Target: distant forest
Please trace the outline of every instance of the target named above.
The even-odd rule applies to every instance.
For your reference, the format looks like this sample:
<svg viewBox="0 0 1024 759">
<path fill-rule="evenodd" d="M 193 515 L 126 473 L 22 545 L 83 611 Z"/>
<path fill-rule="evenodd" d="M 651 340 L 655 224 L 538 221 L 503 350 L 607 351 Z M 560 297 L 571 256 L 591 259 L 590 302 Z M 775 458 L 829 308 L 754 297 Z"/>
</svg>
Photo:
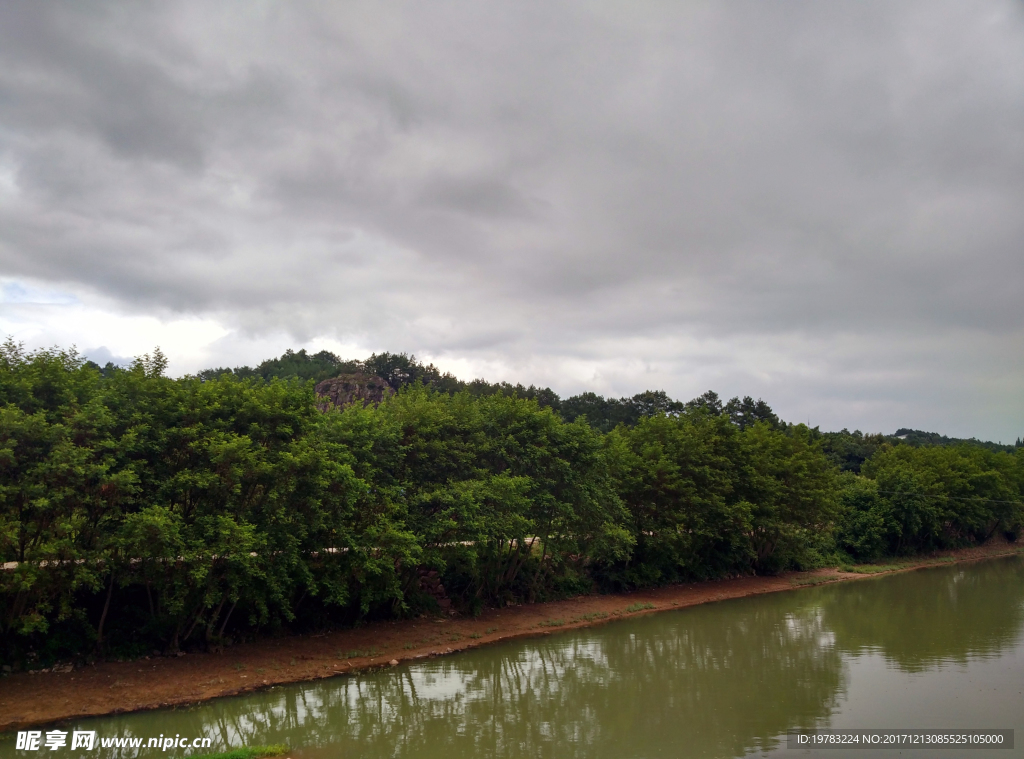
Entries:
<svg viewBox="0 0 1024 759">
<path fill-rule="evenodd" d="M 606 433 L 619 424 L 634 425 L 643 417 L 658 413 L 678 413 L 687 408 L 702 406 L 727 415 L 741 427 L 761 420 L 778 426 L 779 419 L 765 401 L 736 397 L 724 403 L 713 390 L 686 403 L 672 399 L 663 391 L 646 391 L 628 398 L 608 398 L 589 392 L 562 399 L 551 389 L 507 383 L 490 383 L 483 379 L 464 381 L 404 353 L 373 354 L 366 360 L 346 360 L 327 350 L 310 355 L 303 349 L 296 352 L 288 349 L 280 358 L 267 359 L 254 368 L 248 367 L 206 369 L 197 374 L 201 380 L 229 374 L 239 378 L 311 380 L 315 383 L 343 374 L 364 373 L 381 377 L 395 390 L 417 382 L 449 394 L 466 391 L 473 396 L 498 394 L 534 400 L 543 406 L 552 408 L 567 422 L 581 416 L 595 429 Z M 835 454 L 843 456 L 844 467 L 854 469 L 881 443 L 940 446 L 977 445 L 989 450 L 1011 452 L 1024 445 L 1021 437 L 1012 445 L 969 439 L 952 438 L 932 432 L 901 428 L 891 435 L 879 434 L 866 436 L 859 431 L 822 432 L 823 438 L 837 441 Z M 109 372 L 117 369 L 110 363 L 104 370 L 92 363 L 94 369 Z M 840 454 L 840 441 L 849 441 Z"/>
<path fill-rule="evenodd" d="M 766 402 L 748 397 L 723 400 L 712 391 L 683 403 L 655 390 L 616 400 L 588 393 L 562 399 L 548 388 L 461 380 L 403 354 L 376 354 L 363 361 L 344 361 L 330 353 L 289 352 L 254 368 L 213 369 L 177 379 L 166 376 L 166 359 L 158 350 L 122 368 L 92 364 L 72 350 L 27 350 L 9 340 L 0 347 L 0 664 L 27 669 L 70 657 L 81 659 L 215 648 L 260 635 L 319 630 L 369 619 L 447 612 L 475 614 L 480 608 L 684 581 L 869 561 L 980 543 L 998 534 L 1015 541 L 1024 528 L 1024 449 L 902 430 L 892 435 L 821 431 L 781 420 Z M 332 405 L 316 395 L 315 382 L 348 374 L 378 375 L 396 391 L 379 403 Z"/>
<path fill-rule="evenodd" d="M 608 398 L 589 392 L 562 399 L 552 389 L 506 383 L 490 383 L 480 378 L 466 382 L 404 353 L 388 353 L 374 354 L 364 361 L 342 359 L 328 350 L 309 355 L 304 349 L 296 352 L 288 350 L 279 358 L 265 360 L 255 368 L 245 367 L 209 369 L 199 372 L 199 378 L 208 379 L 228 374 L 241 378 L 258 378 L 264 380 L 298 378 L 315 382 L 349 373 L 364 373 L 382 377 L 396 391 L 407 385 L 419 382 L 441 392 L 452 394 L 465 391 L 474 396 L 499 394 L 533 400 L 554 410 L 567 422 L 582 416 L 593 428 L 607 433 L 619 424 L 634 426 L 641 418 L 660 413 L 677 414 L 688 408 L 704 407 L 718 414 L 725 413 L 740 429 L 761 420 L 777 427 L 781 422 L 766 402 L 748 397 L 735 397 L 724 403 L 713 390 L 685 403 L 671 398 L 663 391 L 646 391 L 629 398 Z M 1012 445 L 969 439 L 952 438 L 932 432 L 901 428 L 892 434 L 865 434 L 859 431 L 820 432 L 823 446 L 842 469 L 857 472 L 862 463 L 883 443 L 919 446 L 945 446 L 974 445 L 993 451 L 1011 452 L 1024 445 L 1021 437 Z M 116 368 L 108 364 L 107 372 Z"/>
</svg>

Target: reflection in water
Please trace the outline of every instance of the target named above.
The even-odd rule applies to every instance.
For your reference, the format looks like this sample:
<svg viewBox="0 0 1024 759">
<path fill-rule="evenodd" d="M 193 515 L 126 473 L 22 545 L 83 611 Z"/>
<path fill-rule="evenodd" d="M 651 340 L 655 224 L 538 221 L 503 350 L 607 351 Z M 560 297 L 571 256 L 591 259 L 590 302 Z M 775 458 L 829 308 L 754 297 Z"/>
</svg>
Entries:
<svg viewBox="0 0 1024 759">
<path fill-rule="evenodd" d="M 1020 647 L 1024 593 L 1024 561 L 1009 561 L 923 572 L 726 602 L 486 648 L 456 656 L 359 676 L 338 678 L 207 703 L 190 710 L 145 713 L 82 723 L 106 736 L 206 735 L 214 738 L 214 747 L 286 742 L 306 757 L 521 757 L 738 756 L 777 745 L 777 736 L 796 726 L 824 726 L 845 698 L 850 673 L 864 650 L 879 652 L 902 669 L 920 672 L 944 662 L 962 662 Z M 0 743 L 0 757 L 15 756 L 11 742 Z M 116 756 L 109 748 L 99 756 Z"/>
<path fill-rule="evenodd" d="M 842 588 L 831 586 L 821 602 L 826 623 L 835 633 L 842 652 L 855 654 L 868 650 L 879 650 L 891 663 L 908 672 L 919 672 L 943 663 L 965 663 L 972 658 L 998 655 L 1019 638 L 1024 620 L 1024 560 L 1010 559 L 991 561 L 940 570 L 917 571 L 898 576 L 848 584 Z"/>
<path fill-rule="evenodd" d="M 471 757 L 677 755 L 682 745 L 693 756 L 741 755 L 748 748 L 767 744 L 796 721 L 810 721 L 828 714 L 840 684 L 841 660 L 816 611 L 794 612 L 761 599 L 739 605 L 730 603 L 611 625 L 600 629 L 519 642 L 365 676 L 324 681 L 310 686 L 286 688 L 247 698 L 244 712 L 235 699 L 215 702 L 190 713 L 178 713 L 174 730 L 184 734 L 217 734 L 227 746 L 287 740 L 291 745 L 331 748 L 322 755 Z M 138 724 L 131 725 L 136 735 L 149 734 Z"/>
</svg>

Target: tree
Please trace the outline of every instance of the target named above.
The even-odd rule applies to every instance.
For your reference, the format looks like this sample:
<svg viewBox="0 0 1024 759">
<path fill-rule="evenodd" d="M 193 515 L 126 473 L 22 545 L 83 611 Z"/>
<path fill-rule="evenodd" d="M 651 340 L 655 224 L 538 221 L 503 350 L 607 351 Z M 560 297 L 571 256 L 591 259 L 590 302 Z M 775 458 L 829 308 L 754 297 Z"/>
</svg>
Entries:
<svg viewBox="0 0 1024 759">
<path fill-rule="evenodd" d="M 821 558 L 815 554 L 819 535 L 830 535 L 838 510 L 835 494 L 835 469 L 822 450 L 812 431 L 804 425 L 796 425 L 784 431 L 772 428 L 767 422 L 759 422 L 741 432 L 744 465 L 740 470 L 739 491 L 752 506 L 750 537 L 755 558 L 754 567 L 761 572 L 773 573 L 789 567 L 801 568 L 813 564 Z"/>
<path fill-rule="evenodd" d="M 705 578 L 745 569 L 749 564 L 750 505 L 736 495 L 736 463 L 740 451 L 737 433 L 724 417 L 691 411 L 676 418 L 662 415 L 643 418 L 634 428 L 618 427 L 606 439 L 612 475 L 629 516 L 629 529 L 636 545 L 631 557 L 608 576 L 614 583 L 629 586 L 647 585 L 696 578 Z"/>
<path fill-rule="evenodd" d="M 717 416 L 723 414 L 723 404 L 717 393 L 710 390 L 686 403 L 685 406 L 689 410 L 702 409 L 707 413 Z"/>
<path fill-rule="evenodd" d="M 759 422 L 765 423 L 775 428 L 780 427 L 780 420 L 767 403 L 760 399 L 755 402 L 750 396 L 746 396 L 741 400 L 736 396 L 726 403 L 723 410 L 730 418 L 732 422 L 742 430 Z"/>
<path fill-rule="evenodd" d="M 995 452 L 966 444 L 959 446 L 914 447 L 906 445 L 884 446 L 861 468 L 864 475 L 874 481 L 898 527 L 888 551 L 894 554 L 950 547 L 987 539 L 997 531 L 1016 532 L 1024 521 L 1021 500 L 1019 458 L 1004 452 Z"/>
</svg>

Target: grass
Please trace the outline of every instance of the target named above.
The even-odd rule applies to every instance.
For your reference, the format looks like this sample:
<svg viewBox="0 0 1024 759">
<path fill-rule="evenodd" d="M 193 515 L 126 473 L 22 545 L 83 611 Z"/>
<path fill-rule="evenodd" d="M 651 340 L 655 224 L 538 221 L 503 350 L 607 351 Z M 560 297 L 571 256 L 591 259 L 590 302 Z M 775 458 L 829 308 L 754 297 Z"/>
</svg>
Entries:
<svg viewBox="0 0 1024 759">
<path fill-rule="evenodd" d="M 656 608 L 654 604 L 649 602 L 637 602 L 625 608 L 625 613 L 632 613 L 644 610 L 652 609 Z"/>
<path fill-rule="evenodd" d="M 485 634 L 491 634 L 497 631 L 499 628 L 495 626 L 495 627 L 488 628 L 485 630 Z"/>
<path fill-rule="evenodd" d="M 266 757 L 270 757 L 281 756 L 287 753 L 288 749 L 286 745 L 272 745 L 270 746 L 259 746 L 239 748 L 224 752 L 212 754 L 206 754 L 194 757 L 191 759 L 262 759 Z"/>
<path fill-rule="evenodd" d="M 795 578 L 790 582 L 795 586 L 814 586 L 829 582 L 834 578 L 828 577 L 811 577 L 807 578 Z"/>
<path fill-rule="evenodd" d="M 896 571 L 905 568 L 907 564 L 864 564 L 842 567 L 843 571 L 860 574 L 873 574 Z"/>
<path fill-rule="evenodd" d="M 906 568 L 950 563 L 955 563 L 957 559 L 953 555 L 933 558 L 918 558 L 884 564 L 843 564 L 838 567 L 839 571 L 861 574 L 875 574 L 896 571 Z"/>
<path fill-rule="evenodd" d="M 336 656 L 340 659 L 350 659 L 377 656 L 383 652 L 375 646 L 374 646 L 367 650 L 351 650 L 346 652 L 338 651 Z"/>
<path fill-rule="evenodd" d="M 591 622 L 597 620 L 605 619 L 609 617 L 608 612 L 594 612 L 592 613 L 584 614 L 573 618 L 572 622 Z"/>
<path fill-rule="evenodd" d="M 475 632 L 471 634 L 470 633 L 469 638 L 474 639 L 479 639 L 483 637 L 483 633 Z"/>
</svg>

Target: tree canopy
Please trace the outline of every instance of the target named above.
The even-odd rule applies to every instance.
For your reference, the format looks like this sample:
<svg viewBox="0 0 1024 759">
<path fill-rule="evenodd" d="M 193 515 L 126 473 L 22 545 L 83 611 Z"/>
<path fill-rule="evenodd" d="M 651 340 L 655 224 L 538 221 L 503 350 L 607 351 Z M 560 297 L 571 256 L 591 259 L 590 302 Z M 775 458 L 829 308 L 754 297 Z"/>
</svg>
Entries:
<svg viewBox="0 0 1024 759">
<path fill-rule="evenodd" d="M 398 390 L 377 405 L 321 409 L 312 384 L 324 373 L 354 368 L 330 354 L 288 353 L 253 370 L 217 370 L 177 379 L 166 376 L 167 359 L 157 350 L 120 369 L 91 365 L 71 349 L 27 352 L 9 340 L 0 347 L 0 640 L 0 659 L 11 662 L 216 646 L 269 629 L 299 630 L 451 607 L 469 614 L 483 606 L 742 573 L 764 573 L 968 545 L 1002 532 L 1015 539 L 1024 525 L 1024 454 L 969 444 L 914 445 L 897 437 L 822 432 L 781 421 L 765 403 L 747 397 L 723 402 L 711 391 L 685 404 L 656 391 L 616 400 L 587 393 L 562 401 L 548 389 L 458 381 L 403 354 L 376 354 L 355 368 L 379 374 Z"/>
</svg>

